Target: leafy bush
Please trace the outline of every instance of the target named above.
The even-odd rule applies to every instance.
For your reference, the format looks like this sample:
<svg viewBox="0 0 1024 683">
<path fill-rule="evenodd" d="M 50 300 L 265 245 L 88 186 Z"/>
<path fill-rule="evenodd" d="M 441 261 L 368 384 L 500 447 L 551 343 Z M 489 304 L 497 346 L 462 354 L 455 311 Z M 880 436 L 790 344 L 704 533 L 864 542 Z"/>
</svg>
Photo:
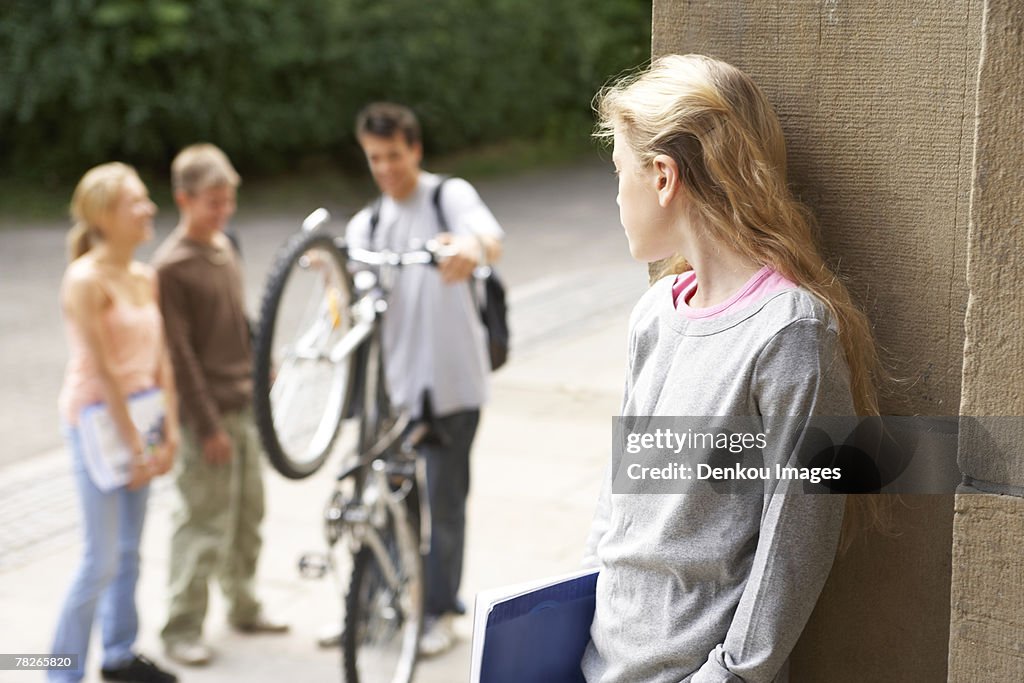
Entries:
<svg viewBox="0 0 1024 683">
<path fill-rule="evenodd" d="M 449 152 L 482 143 L 528 137 L 586 134 L 590 124 L 590 98 L 605 78 L 648 57 L 651 7 L 641 0 L 562 0 L 543 3 L 529 0 L 157 0 L 7 0 L 0 29 L 0 167 L 13 175 L 75 177 L 88 165 L 115 158 L 164 169 L 177 148 L 201 139 L 220 144 L 244 170 L 262 170 L 293 166 L 306 157 L 357 158 L 351 130 L 355 113 L 368 101 L 385 98 L 411 105 L 422 117 L 431 151 Z"/>
</svg>

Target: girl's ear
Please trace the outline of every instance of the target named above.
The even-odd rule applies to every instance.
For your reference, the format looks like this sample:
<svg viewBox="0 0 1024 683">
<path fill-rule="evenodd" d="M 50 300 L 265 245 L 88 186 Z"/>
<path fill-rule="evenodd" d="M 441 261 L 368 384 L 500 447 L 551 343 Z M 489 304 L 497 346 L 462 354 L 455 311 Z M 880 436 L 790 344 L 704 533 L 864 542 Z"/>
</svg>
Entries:
<svg viewBox="0 0 1024 683">
<path fill-rule="evenodd" d="M 681 178 L 676 161 L 666 154 L 659 154 L 653 160 L 652 165 L 654 181 L 659 203 L 662 208 L 668 208 L 681 190 Z"/>
</svg>

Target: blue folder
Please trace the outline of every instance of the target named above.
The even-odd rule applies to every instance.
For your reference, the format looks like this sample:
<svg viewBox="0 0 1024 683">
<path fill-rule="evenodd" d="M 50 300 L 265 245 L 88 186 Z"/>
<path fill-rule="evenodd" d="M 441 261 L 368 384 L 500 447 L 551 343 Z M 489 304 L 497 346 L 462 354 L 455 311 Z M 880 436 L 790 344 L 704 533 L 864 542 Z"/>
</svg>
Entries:
<svg viewBox="0 0 1024 683">
<path fill-rule="evenodd" d="M 596 569 L 551 583 L 545 583 L 535 589 L 495 600 L 486 613 L 479 682 L 486 683 L 584 683 L 580 661 L 589 642 L 595 604 L 595 592 L 598 574 Z"/>
</svg>

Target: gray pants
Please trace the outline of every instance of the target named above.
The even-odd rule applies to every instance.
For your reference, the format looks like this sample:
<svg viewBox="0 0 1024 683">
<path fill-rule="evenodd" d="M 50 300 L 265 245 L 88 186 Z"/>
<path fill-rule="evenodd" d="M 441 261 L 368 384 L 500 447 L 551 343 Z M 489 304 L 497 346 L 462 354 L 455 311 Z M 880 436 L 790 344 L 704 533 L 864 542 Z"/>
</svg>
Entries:
<svg viewBox="0 0 1024 683">
<path fill-rule="evenodd" d="M 167 622 L 161 634 L 166 644 L 200 638 L 207 608 L 209 579 L 216 577 L 230 606 L 229 619 L 234 625 L 246 625 L 256 617 L 261 607 L 254 593 L 254 578 L 262 542 L 259 527 L 264 515 L 264 499 L 261 472 L 261 453 L 250 410 L 222 415 L 222 425 L 232 441 L 232 457 L 228 463 L 213 465 L 204 460 L 201 442 L 195 432 L 183 427 L 181 448 L 175 468 L 176 481 L 181 503 L 174 517 L 174 529 L 171 541 L 169 584 L 170 601 Z"/>
</svg>

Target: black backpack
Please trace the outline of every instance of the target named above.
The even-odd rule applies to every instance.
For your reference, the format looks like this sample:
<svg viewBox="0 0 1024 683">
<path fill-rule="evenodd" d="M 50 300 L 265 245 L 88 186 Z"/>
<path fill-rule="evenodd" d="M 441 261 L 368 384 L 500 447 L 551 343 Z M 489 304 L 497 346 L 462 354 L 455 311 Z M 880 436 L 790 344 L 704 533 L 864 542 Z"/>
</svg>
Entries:
<svg viewBox="0 0 1024 683">
<path fill-rule="evenodd" d="M 481 320 L 487 332 L 489 357 L 492 371 L 496 371 L 506 363 L 510 346 L 510 333 L 507 318 L 507 309 L 505 288 L 493 267 L 489 271 L 483 282 L 483 301 L 480 301 L 474 277 L 469 281 L 470 290 L 479 310 Z M 447 232 L 449 226 L 441 207 L 441 190 L 448 178 L 443 176 L 441 181 L 433 191 L 432 201 L 441 231 Z M 377 198 L 371 206 L 370 229 L 370 241 L 372 245 L 380 217 L 381 198 Z"/>
</svg>

